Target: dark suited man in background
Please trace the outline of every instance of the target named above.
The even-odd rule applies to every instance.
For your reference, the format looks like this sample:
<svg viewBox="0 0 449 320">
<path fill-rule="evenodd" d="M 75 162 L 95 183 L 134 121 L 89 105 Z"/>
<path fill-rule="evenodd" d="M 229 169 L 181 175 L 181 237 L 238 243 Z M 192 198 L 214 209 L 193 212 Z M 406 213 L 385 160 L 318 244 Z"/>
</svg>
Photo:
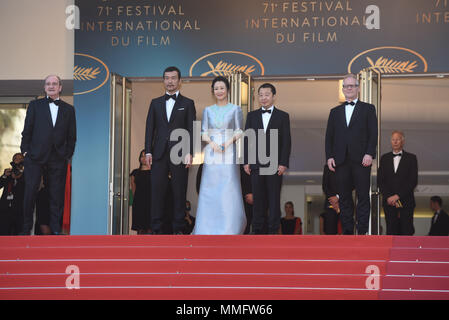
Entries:
<svg viewBox="0 0 449 320">
<path fill-rule="evenodd" d="M 24 204 L 24 223 L 21 235 L 29 235 L 33 226 L 33 213 L 38 190 L 40 185 L 43 168 L 47 169 L 48 190 L 50 207 L 50 226 L 52 234 L 60 234 L 64 203 L 64 197 L 67 163 L 73 155 L 76 141 L 76 124 L 75 111 L 73 106 L 63 101 L 59 97 L 62 87 L 61 79 L 55 75 L 51 75 L 46 78 L 44 87 L 47 97 L 42 99 L 31 101 L 27 110 L 24 127 L 22 134 L 21 151 L 25 157 L 24 162 L 25 169 L 24 174 L 25 181 Z"/>
<path fill-rule="evenodd" d="M 416 155 L 407 152 L 403 150 L 405 139 L 404 134 L 399 131 L 393 131 L 391 138 L 392 151 L 381 156 L 378 174 L 378 185 L 383 198 L 383 206 L 385 215 L 387 230 L 387 235 L 414 235 L 413 216 L 415 206 L 414 189 L 416 188 L 418 176 L 418 168 Z"/>
<path fill-rule="evenodd" d="M 255 234 L 262 234 L 263 230 L 266 210 L 266 206 L 268 203 L 268 234 L 278 234 L 279 230 L 281 213 L 280 208 L 280 194 L 282 182 L 282 177 L 289 165 L 289 159 L 291 151 L 291 145 L 290 122 L 288 113 L 282 111 L 274 106 L 276 91 L 275 87 L 269 83 L 265 83 L 258 88 L 258 97 L 261 108 L 257 110 L 249 112 L 247 116 L 245 130 L 251 129 L 255 131 L 256 141 L 247 141 L 245 138 L 245 162 L 244 169 L 247 174 L 251 176 L 251 181 L 253 197 L 253 206 L 252 229 Z M 259 158 L 259 139 L 266 139 L 266 153 L 269 154 L 270 162 L 266 163 Z M 266 174 L 262 170 L 273 165 L 272 160 L 277 157 L 276 169 L 274 174 Z M 270 133 L 277 131 L 278 136 L 275 145 L 270 150 Z M 251 163 L 251 152 L 256 152 L 256 159 L 255 163 Z M 264 133 L 259 136 L 259 131 Z M 270 154 L 271 150 L 276 154 Z"/>
<path fill-rule="evenodd" d="M 326 197 L 324 204 L 324 212 L 321 216 L 323 219 L 323 233 L 329 235 L 334 235 L 338 234 L 338 226 L 340 210 L 339 203 L 339 196 L 337 190 L 337 186 L 335 174 L 334 172 L 330 171 L 327 165 L 325 165 L 323 170 L 322 183 L 322 189 Z"/>
<path fill-rule="evenodd" d="M 442 208 L 442 201 L 441 197 L 437 196 L 432 196 L 430 200 L 430 207 L 433 212 L 434 210 L 434 215 L 431 221 L 431 227 L 429 232 L 429 236 L 449 236 L 449 216 Z"/>
<path fill-rule="evenodd" d="M 355 75 L 349 74 L 343 78 L 343 92 L 347 101 L 331 110 L 327 125 L 325 141 L 325 151 L 329 170 L 336 172 L 337 187 L 340 198 L 341 221 L 344 234 L 354 234 L 354 205 L 352 197 L 352 186 L 354 186 L 357 194 L 357 206 L 356 213 L 358 234 L 364 234 L 368 232 L 370 209 L 370 199 L 369 195 L 370 183 L 370 174 L 372 162 L 376 155 L 378 129 L 376 113 L 374 105 L 358 101 L 359 83 Z"/>
<path fill-rule="evenodd" d="M 188 169 L 192 164 L 193 156 L 193 122 L 196 118 L 196 113 L 194 101 L 181 95 L 179 91 L 181 84 L 181 71 L 175 67 L 169 67 L 164 70 L 163 79 L 166 94 L 151 101 L 146 122 L 145 148 L 147 165 L 152 169 L 151 182 L 152 187 L 151 192 L 152 201 L 151 210 L 152 217 L 151 228 L 154 234 L 161 234 L 164 214 L 164 201 L 169 183 L 168 178 L 170 172 L 173 195 L 173 233 L 182 235 L 185 225 L 184 221 L 188 173 Z M 181 141 L 170 141 L 170 134 L 177 129 L 184 129 L 188 131 L 190 137 L 189 141 L 183 141 L 189 153 L 185 155 L 183 163 L 177 164 L 173 163 L 170 154 L 173 147 Z"/>
</svg>

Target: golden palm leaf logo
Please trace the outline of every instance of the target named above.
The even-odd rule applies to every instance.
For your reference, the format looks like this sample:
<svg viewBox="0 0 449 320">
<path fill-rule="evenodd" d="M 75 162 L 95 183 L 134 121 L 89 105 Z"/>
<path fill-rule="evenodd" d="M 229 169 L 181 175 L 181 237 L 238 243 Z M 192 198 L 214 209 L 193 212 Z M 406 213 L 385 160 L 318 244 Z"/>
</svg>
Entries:
<svg viewBox="0 0 449 320">
<path fill-rule="evenodd" d="M 370 65 L 369 68 L 374 70 L 380 73 L 410 73 L 414 72 L 414 70 L 418 65 L 417 61 L 410 62 L 410 60 L 406 61 L 398 61 L 393 59 L 385 58 L 381 56 L 374 62 L 370 57 L 366 57 L 366 59 Z"/>
<path fill-rule="evenodd" d="M 75 66 L 73 69 L 73 77 L 75 81 L 74 86 L 74 95 L 78 95 L 87 94 L 93 92 L 97 90 L 106 84 L 109 78 L 110 74 L 108 66 L 100 59 L 96 57 L 87 54 L 81 53 L 75 53 Z"/>
<path fill-rule="evenodd" d="M 216 76 L 220 75 L 221 76 L 226 76 L 231 74 L 234 72 L 242 72 L 248 74 L 248 75 L 255 71 L 256 67 L 252 65 L 248 67 L 248 65 L 237 65 L 230 63 L 219 61 L 216 66 L 212 65 L 214 64 L 208 60 L 206 62 L 210 69 L 210 70 L 201 74 L 202 77 L 212 74 Z"/>
<path fill-rule="evenodd" d="M 96 78 L 101 72 L 100 67 L 95 68 L 91 67 L 90 68 L 84 67 L 75 66 L 74 69 L 73 76 L 74 80 L 76 80 L 83 81 L 96 79 Z"/>
<path fill-rule="evenodd" d="M 377 47 L 369 49 L 359 53 L 351 59 L 347 67 L 348 73 L 357 73 L 361 70 L 367 68 L 382 74 L 393 73 L 407 73 L 428 72 L 428 64 L 426 59 L 419 53 L 413 50 L 407 48 L 392 46 L 384 46 L 382 47 Z"/>
<path fill-rule="evenodd" d="M 205 76 L 218 75 L 224 76 L 229 75 L 235 72 L 240 72 L 248 74 L 257 73 L 264 75 L 265 68 L 261 61 L 255 57 L 247 53 L 236 51 L 219 51 L 207 54 L 197 59 L 190 67 L 189 74 L 191 76 L 198 74 L 203 77 Z"/>
</svg>

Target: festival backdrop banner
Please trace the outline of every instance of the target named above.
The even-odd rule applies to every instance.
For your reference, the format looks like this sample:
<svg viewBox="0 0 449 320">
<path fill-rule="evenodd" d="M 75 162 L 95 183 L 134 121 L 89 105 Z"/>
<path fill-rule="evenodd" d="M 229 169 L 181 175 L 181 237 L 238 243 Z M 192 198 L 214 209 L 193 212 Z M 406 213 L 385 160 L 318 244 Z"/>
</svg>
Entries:
<svg viewBox="0 0 449 320">
<path fill-rule="evenodd" d="M 317 0 L 313 1 L 213 0 L 127 0 L 76 0 L 75 4 L 79 10 L 79 29 L 75 29 L 75 48 L 74 89 L 78 126 L 78 142 L 73 164 L 73 188 L 72 233 L 105 234 L 107 221 L 110 99 L 110 73 L 114 72 L 128 77 L 160 77 L 166 66 L 177 65 L 184 76 L 204 76 L 225 75 L 233 71 L 243 71 L 254 76 L 267 75 L 320 75 L 356 73 L 367 66 L 383 73 L 436 73 L 449 71 L 449 0 Z M 94 187 L 96 192 L 85 189 L 87 184 Z"/>
</svg>

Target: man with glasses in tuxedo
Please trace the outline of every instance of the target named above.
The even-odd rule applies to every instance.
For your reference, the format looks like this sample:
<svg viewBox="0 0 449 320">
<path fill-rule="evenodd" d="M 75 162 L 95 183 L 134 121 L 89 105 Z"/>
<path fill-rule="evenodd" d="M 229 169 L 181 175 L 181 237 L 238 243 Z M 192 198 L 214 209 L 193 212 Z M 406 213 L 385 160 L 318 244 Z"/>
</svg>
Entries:
<svg viewBox="0 0 449 320">
<path fill-rule="evenodd" d="M 357 77 L 350 73 L 343 78 L 343 91 L 346 101 L 342 104 L 331 109 L 327 125 L 325 140 L 325 150 L 328 168 L 336 174 L 337 187 L 339 198 L 343 234 L 354 234 L 354 205 L 352 195 L 352 187 L 355 187 L 357 198 L 356 216 L 357 220 L 357 234 L 364 234 L 368 232 L 370 209 L 370 199 L 369 195 L 371 166 L 376 154 L 378 131 L 376 112 L 374 105 L 363 102 L 358 99 L 359 85 Z"/>
</svg>

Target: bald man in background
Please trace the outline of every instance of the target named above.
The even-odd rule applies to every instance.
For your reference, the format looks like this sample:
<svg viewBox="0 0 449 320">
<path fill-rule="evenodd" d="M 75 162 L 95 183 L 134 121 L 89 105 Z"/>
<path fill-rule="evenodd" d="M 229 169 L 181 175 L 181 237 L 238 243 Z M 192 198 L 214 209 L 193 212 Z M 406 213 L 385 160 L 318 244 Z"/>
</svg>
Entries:
<svg viewBox="0 0 449 320">
<path fill-rule="evenodd" d="M 391 138 L 392 151 L 381 156 L 378 172 L 378 183 L 380 191 L 382 195 L 387 229 L 387 235 L 414 235 L 413 217 L 415 205 L 414 190 L 417 186 L 418 174 L 417 156 L 402 149 L 405 143 L 405 137 L 403 133 L 399 131 L 393 131 Z"/>
</svg>

